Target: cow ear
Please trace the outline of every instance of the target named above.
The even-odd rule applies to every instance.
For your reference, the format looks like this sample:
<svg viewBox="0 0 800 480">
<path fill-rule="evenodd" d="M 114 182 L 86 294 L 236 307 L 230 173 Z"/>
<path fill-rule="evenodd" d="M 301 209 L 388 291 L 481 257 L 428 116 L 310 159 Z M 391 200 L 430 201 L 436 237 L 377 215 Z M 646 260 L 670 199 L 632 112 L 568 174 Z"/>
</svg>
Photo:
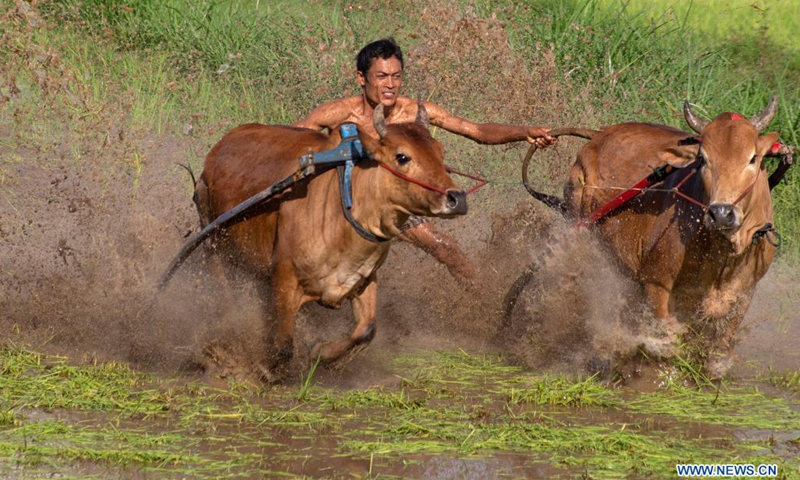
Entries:
<svg viewBox="0 0 800 480">
<path fill-rule="evenodd" d="M 680 140 L 674 147 L 669 147 L 657 153 L 657 156 L 661 163 L 665 163 L 677 168 L 682 168 L 690 164 L 696 160 L 698 155 L 700 142 L 697 137 L 691 136 Z"/>
<path fill-rule="evenodd" d="M 762 156 L 772 153 L 773 146 L 779 142 L 780 138 L 780 134 L 777 132 L 771 132 L 764 135 L 759 136 L 757 143 L 757 155 Z"/>
</svg>

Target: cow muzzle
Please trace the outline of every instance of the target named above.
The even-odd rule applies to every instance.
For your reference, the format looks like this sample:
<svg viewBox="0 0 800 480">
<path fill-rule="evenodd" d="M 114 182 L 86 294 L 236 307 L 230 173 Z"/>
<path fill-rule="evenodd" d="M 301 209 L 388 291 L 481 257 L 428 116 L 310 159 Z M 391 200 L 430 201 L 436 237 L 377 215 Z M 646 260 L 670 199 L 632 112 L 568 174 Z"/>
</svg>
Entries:
<svg viewBox="0 0 800 480">
<path fill-rule="evenodd" d="M 709 206 L 704 219 L 707 227 L 713 230 L 724 232 L 730 232 L 736 230 L 740 225 L 740 217 L 737 213 L 735 206 L 731 204 L 721 203 L 714 203 Z"/>
<path fill-rule="evenodd" d="M 444 203 L 444 207 L 439 214 L 441 216 L 450 216 L 465 215 L 468 210 L 468 206 L 466 192 L 463 190 L 449 189 L 445 191 Z"/>
</svg>

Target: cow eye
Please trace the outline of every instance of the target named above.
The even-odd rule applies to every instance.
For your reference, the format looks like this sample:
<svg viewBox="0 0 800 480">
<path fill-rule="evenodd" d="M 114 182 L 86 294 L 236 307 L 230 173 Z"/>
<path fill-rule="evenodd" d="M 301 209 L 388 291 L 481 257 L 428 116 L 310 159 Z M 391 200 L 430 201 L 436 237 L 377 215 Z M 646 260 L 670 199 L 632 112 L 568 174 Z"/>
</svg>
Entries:
<svg viewBox="0 0 800 480">
<path fill-rule="evenodd" d="M 756 155 L 754 155 L 751 159 L 749 163 L 752 165 L 756 163 L 757 159 Z"/>
<path fill-rule="evenodd" d="M 402 166 L 408 163 L 411 159 L 406 155 L 402 153 L 398 153 L 397 155 L 396 153 L 396 160 L 399 166 Z"/>
</svg>

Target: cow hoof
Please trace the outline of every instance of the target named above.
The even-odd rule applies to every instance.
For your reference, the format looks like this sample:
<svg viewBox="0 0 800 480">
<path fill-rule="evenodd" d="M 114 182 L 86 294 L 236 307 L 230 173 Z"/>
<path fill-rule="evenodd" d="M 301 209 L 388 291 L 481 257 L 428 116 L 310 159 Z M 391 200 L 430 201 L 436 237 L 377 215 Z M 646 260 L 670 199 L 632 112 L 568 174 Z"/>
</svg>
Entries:
<svg viewBox="0 0 800 480">
<path fill-rule="evenodd" d="M 669 316 L 670 317 L 657 319 L 656 321 L 658 325 L 658 334 L 668 338 L 672 338 L 677 339 L 688 331 L 686 325 L 678 321 L 675 317 Z"/>
<path fill-rule="evenodd" d="M 644 338 L 642 347 L 648 355 L 657 359 L 664 359 L 676 356 L 680 351 L 681 337 L 687 330 L 686 326 L 670 316 L 666 318 L 657 318 L 651 327 L 652 329 Z"/>
<path fill-rule="evenodd" d="M 348 348 L 344 348 L 337 341 L 332 342 L 321 342 L 316 344 L 311 351 L 311 361 L 315 362 L 319 361 L 320 365 L 336 370 L 347 364 L 367 347 L 368 343 L 359 344 Z"/>
</svg>

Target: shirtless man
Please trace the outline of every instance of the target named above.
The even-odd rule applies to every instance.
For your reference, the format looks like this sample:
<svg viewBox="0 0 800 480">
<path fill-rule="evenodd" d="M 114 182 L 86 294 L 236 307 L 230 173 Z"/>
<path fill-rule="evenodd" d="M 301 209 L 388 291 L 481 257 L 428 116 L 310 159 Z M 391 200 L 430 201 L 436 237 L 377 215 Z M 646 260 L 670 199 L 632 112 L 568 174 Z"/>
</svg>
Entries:
<svg viewBox="0 0 800 480">
<path fill-rule="evenodd" d="M 391 37 L 373 42 L 363 48 L 357 55 L 357 80 L 363 91 L 361 95 L 324 103 L 303 119 L 293 125 L 318 130 L 332 130 L 341 124 L 348 122 L 356 124 L 360 131 L 378 137 L 372 119 L 374 109 L 379 103 L 383 104 L 387 123 L 414 122 L 418 108 L 417 101 L 400 95 L 404 63 L 401 49 Z M 482 144 L 500 144 L 524 140 L 543 148 L 555 142 L 555 138 L 547 136 L 548 128 L 528 126 L 517 126 L 488 123 L 477 124 L 450 114 L 441 107 L 431 102 L 422 102 L 429 115 L 430 124 L 471 139 Z M 446 266 L 452 275 L 461 281 L 470 283 L 474 275 L 474 267 L 460 250 L 453 239 L 439 232 L 429 223 L 413 215 L 403 227 L 400 238 L 411 243 L 429 253 Z"/>
</svg>

